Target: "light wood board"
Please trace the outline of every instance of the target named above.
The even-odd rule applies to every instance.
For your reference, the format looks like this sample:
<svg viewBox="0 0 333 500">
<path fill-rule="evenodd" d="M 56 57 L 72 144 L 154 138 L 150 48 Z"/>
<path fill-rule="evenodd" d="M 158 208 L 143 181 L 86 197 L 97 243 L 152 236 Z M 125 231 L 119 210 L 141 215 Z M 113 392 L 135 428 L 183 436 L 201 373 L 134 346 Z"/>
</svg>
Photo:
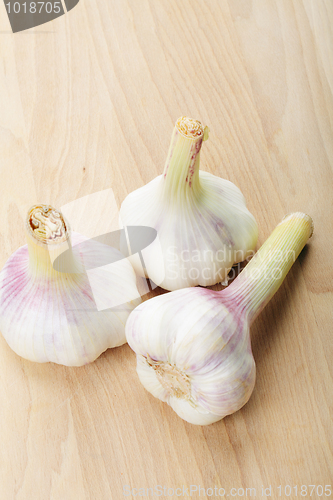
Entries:
<svg viewBox="0 0 333 500">
<path fill-rule="evenodd" d="M 314 236 L 293 267 L 281 289 L 253 325 L 251 336 L 257 368 L 257 383 L 250 401 L 242 410 L 209 427 L 196 427 L 181 420 L 168 406 L 150 396 L 137 381 L 134 354 L 127 345 L 105 352 L 96 362 L 81 368 L 67 368 L 51 364 L 40 365 L 18 358 L 0 335 L 0 500 L 112 500 L 123 499 L 123 488 L 181 487 L 224 488 L 229 497 L 240 488 L 256 488 L 257 498 L 265 498 L 261 489 L 271 486 L 272 498 L 279 498 L 279 487 L 292 486 L 308 485 L 333 485 L 333 379 L 332 293 L 333 175 L 333 4 L 331 0 L 139 0 L 82 0 L 71 12 L 49 23 L 21 33 L 12 34 L 3 3 L 0 7 L 0 269 L 12 252 L 25 243 L 23 224 L 27 209 L 36 202 L 60 206 L 81 197 L 112 187 L 119 206 L 126 195 L 162 172 L 174 122 L 182 114 L 199 119 L 212 130 L 201 154 L 201 168 L 233 181 L 241 189 L 259 225 L 261 245 L 283 216 L 292 211 L 305 211 L 314 218 Z M 318 488 L 311 498 L 327 498 Z M 191 498 L 205 498 L 202 491 Z M 243 497 L 240 489 L 234 497 Z"/>
</svg>

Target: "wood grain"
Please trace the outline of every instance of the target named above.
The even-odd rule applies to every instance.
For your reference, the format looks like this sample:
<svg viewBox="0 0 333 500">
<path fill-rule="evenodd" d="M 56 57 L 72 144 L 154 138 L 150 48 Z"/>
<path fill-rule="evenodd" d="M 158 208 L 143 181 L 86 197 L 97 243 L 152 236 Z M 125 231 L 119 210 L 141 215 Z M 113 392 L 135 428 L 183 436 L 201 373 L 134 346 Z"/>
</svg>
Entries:
<svg viewBox="0 0 333 500">
<path fill-rule="evenodd" d="M 283 286 L 254 324 L 251 335 L 257 367 L 257 384 L 249 403 L 239 412 L 209 427 L 196 427 L 182 421 L 171 409 L 148 394 L 136 379 L 135 356 L 127 346 L 107 351 L 96 362 L 81 368 L 34 364 L 17 357 L 0 336 L 0 399 L 1 403 L 0 500 L 90 499 L 105 500 L 123 498 L 123 487 L 146 488 L 161 485 L 169 488 L 196 485 L 206 488 L 256 488 L 257 497 L 262 497 L 262 488 L 272 487 L 272 498 L 278 498 L 277 485 L 333 485 L 332 397 L 333 393 L 332 289 L 333 95 L 333 3 L 329 0 L 179 0 L 98 0 L 82 0 L 69 14 L 27 32 L 11 34 L 3 3 L 0 7 L 0 128 L 1 196 L 0 267 L 24 241 L 23 222 L 26 210 L 37 202 L 59 206 L 86 195 L 112 187 L 118 206 L 127 194 L 162 172 L 174 121 L 181 115 L 190 115 L 210 126 L 211 134 L 202 151 L 202 168 L 233 181 L 241 188 L 260 227 L 260 245 L 286 213 L 301 209 L 314 217 L 315 235 L 294 266 Z M 323 498 L 315 491 L 311 498 Z M 191 498 L 205 498 L 197 493 Z"/>
</svg>

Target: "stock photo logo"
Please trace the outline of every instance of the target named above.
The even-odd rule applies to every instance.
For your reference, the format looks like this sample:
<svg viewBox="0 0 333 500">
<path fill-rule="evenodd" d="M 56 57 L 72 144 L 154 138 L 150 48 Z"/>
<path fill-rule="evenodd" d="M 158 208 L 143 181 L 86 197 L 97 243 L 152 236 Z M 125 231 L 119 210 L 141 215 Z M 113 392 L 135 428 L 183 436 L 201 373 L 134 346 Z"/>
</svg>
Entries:
<svg viewBox="0 0 333 500">
<path fill-rule="evenodd" d="M 146 226 L 129 226 L 119 227 L 119 213 L 116 201 L 112 189 L 107 189 L 75 200 L 61 207 L 61 211 L 68 221 L 73 233 L 73 239 L 58 253 L 50 257 L 54 270 L 63 273 L 74 274 L 78 272 L 77 265 L 79 261 L 84 266 L 81 270 L 86 276 L 90 286 L 90 292 L 94 301 L 93 311 L 103 311 L 116 308 L 120 308 L 130 301 L 140 298 L 158 286 L 164 277 L 164 270 L 162 258 L 160 260 L 160 266 L 161 274 L 155 282 L 148 279 L 142 281 L 140 291 L 135 287 L 122 290 L 115 288 L 115 281 L 119 283 L 117 276 L 121 279 L 122 271 L 126 265 L 134 268 L 139 276 L 144 277 L 149 275 L 151 260 L 151 251 L 158 255 L 162 253 L 156 229 Z M 80 302 L 73 307 L 80 311 Z M 105 294 L 105 288 L 109 290 Z"/>
<path fill-rule="evenodd" d="M 16 33 L 22 31 L 44 24 L 65 14 L 64 5 L 67 12 L 73 9 L 79 2 L 79 0 L 63 0 L 42 1 L 20 0 L 4 0 L 4 3 L 13 33 Z"/>
<path fill-rule="evenodd" d="M 81 271 L 86 274 L 90 285 L 90 289 L 96 306 L 93 310 L 100 311 L 122 307 L 127 302 L 137 299 L 159 285 L 149 280 L 142 286 L 141 293 L 135 288 L 129 288 L 126 293 L 105 293 L 105 288 L 114 289 L 116 277 L 121 276 L 125 260 L 129 261 L 136 269 L 141 268 L 140 276 L 146 275 L 147 263 L 146 253 L 157 240 L 157 230 L 146 226 L 127 226 L 127 227 L 104 234 L 91 239 L 83 239 L 70 246 L 53 260 L 53 269 L 61 273 L 76 274 Z M 77 262 L 83 263 L 83 269 L 78 269 Z M 80 302 L 74 308 L 80 311 Z"/>
</svg>

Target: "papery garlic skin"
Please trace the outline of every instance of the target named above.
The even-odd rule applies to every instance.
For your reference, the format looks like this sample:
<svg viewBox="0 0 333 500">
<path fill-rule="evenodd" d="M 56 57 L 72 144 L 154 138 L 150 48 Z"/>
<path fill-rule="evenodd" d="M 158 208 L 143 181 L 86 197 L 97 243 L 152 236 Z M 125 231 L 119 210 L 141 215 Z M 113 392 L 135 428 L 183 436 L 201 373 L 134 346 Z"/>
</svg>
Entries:
<svg viewBox="0 0 333 500">
<path fill-rule="evenodd" d="M 170 405 L 181 418 L 193 424 L 206 425 L 217 421 L 241 408 L 249 399 L 254 387 L 256 370 L 252 353 L 249 333 L 250 325 L 278 289 L 298 255 L 312 234 L 313 226 L 311 217 L 298 212 L 287 216 L 278 226 L 246 267 L 227 288 L 220 292 L 199 288 L 186 288 L 156 297 L 140 305 L 130 314 L 126 326 L 127 342 L 137 355 L 137 371 L 141 382 L 150 393 Z"/>
<path fill-rule="evenodd" d="M 255 220 L 246 207 L 245 200 L 240 190 L 231 182 L 200 170 L 200 152 L 202 143 L 208 136 L 208 129 L 202 127 L 200 122 L 182 116 L 177 122 L 174 129 L 163 175 L 159 176 L 146 185 L 129 194 L 122 204 L 120 211 L 121 222 L 125 226 L 148 226 L 156 229 L 162 250 L 159 254 L 153 253 L 149 257 L 150 262 L 148 276 L 161 287 L 171 291 L 196 285 L 207 286 L 224 281 L 231 267 L 235 264 L 244 260 L 254 252 L 258 236 L 258 228 Z M 164 280 L 160 280 L 160 269 L 164 269 Z M 136 271 L 140 273 L 139 267 Z"/>
<path fill-rule="evenodd" d="M 80 366 L 93 361 L 108 348 L 121 345 L 126 342 L 125 333 L 125 324 L 129 314 L 141 301 L 136 286 L 135 274 L 129 262 L 116 250 L 89 240 L 76 233 L 72 233 L 72 248 L 70 240 L 70 229 L 60 212 L 47 205 L 37 205 L 29 211 L 26 224 L 27 240 L 28 244 L 18 249 L 9 259 L 0 273 L 0 330 L 9 345 L 18 355 L 35 362 L 52 362 L 69 366 Z M 97 286 L 99 294 L 106 294 L 109 298 L 115 295 L 120 306 L 111 310 L 97 311 L 89 280 L 85 270 L 105 264 L 105 252 L 113 254 L 115 259 L 119 259 L 112 268 L 111 275 L 114 280 L 114 288 L 101 279 Z M 71 272 L 61 272 L 53 267 L 57 257 L 65 255 L 64 265 L 69 266 Z M 85 250 L 83 255 L 78 245 L 84 242 Z M 137 299 L 128 302 L 129 294 Z"/>
<path fill-rule="evenodd" d="M 239 409 L 248 401 L 255 383 L 255 364 L 251 351 L 248 327 L 245 319 L 234 314 L 231 306 L 222 305 L 219 293 L 197 288 L 179 290 L 151 299 L 134 310 L 129 317 L 126 329 L 127 340 L 130 346 L 137 354 L 137 371 L 141 382 L 148 391 L 161 400 L 168 403 L 181 418 L 193 424 L 208 425 Z M 163 383 L 163 377 L 159 376 L 153 361 L 157 359 L 163 374 L 172 366 L 175 371 L 174 384 Z M 185 374 L 189 381 L 188 391 L 183 390 L 183 394 L 177 393 Z"/>
</svg>

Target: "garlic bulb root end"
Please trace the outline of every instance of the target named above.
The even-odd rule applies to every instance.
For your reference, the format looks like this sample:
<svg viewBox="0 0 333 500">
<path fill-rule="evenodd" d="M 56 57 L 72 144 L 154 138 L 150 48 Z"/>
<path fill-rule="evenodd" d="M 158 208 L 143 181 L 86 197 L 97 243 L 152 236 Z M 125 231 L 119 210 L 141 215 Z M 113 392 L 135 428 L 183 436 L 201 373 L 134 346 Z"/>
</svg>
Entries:
<svg viewBox="0 0 333 500">
<path fill-rule="evenodd" d="M 147 364 L 154 370 L 159 381 L 164 389 L 166 389 L 170 396 L 174 396 L 178 398 L 183 398 L 187 400 L 191 399 L 191 386 L 190 379 L 187 374 L 168 362 L 158 361 L 154 361 L 147 353 L 146 360 Z"/>
</svg>

